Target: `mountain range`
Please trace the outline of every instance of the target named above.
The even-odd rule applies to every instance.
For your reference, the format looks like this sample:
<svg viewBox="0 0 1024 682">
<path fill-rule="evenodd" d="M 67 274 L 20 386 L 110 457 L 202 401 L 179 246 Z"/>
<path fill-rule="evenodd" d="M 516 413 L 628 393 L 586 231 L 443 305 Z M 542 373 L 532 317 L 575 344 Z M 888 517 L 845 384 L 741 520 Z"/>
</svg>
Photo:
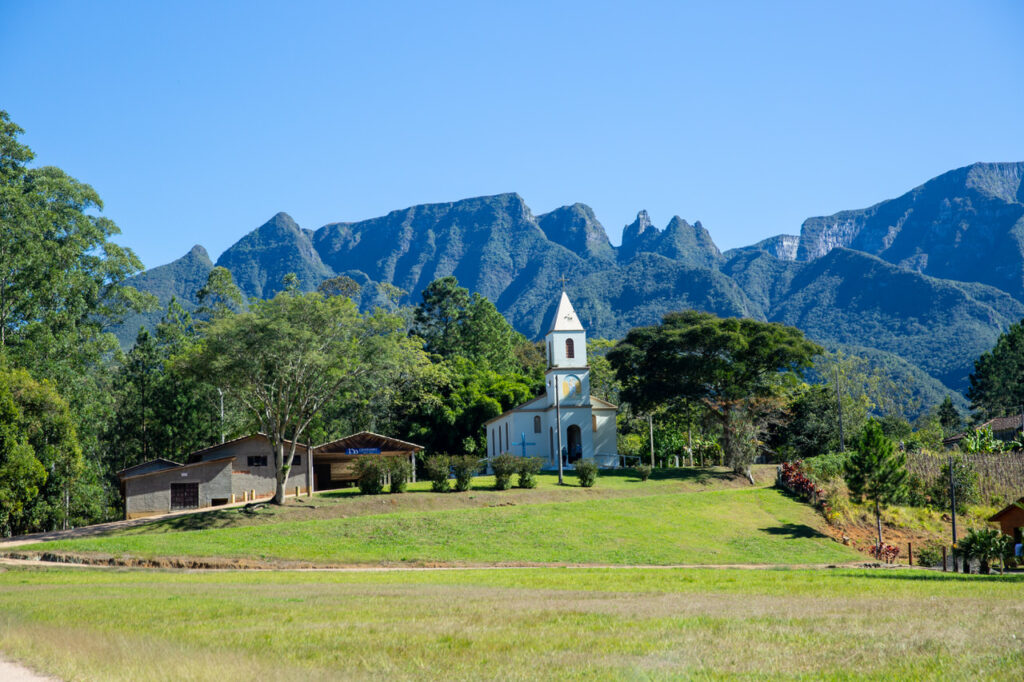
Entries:
<svg viewBox="0 0 1024 682">
<path fill-rule="evenodd" d="M 674 216 L 663 229 L 653 225 L 645 210 L 623 230 L 621 246 L 614 246 L 591 208 L 579 202 L 535 216 L 520 195 L 513 193 L 410 207 L 364 221 L 331 223 L 313 231 L 300 228 L 287 213 L 278 213 L 223 252 L 215 263 L 228 269 L 247 297 L 271 297 L 281 288 L 286 273 L 295 273 L 303 290 L 313 290 L 326 278 L 345 274 L 360 283 L 359 304 L 366 308 L 386 300 L 380 284 L 394 285 L 407 292 L 403 302 L 417 302 L 422 288 L 438 277 L 454 274 L 465 287 L 488 297 L 518 330 L 533 340 L 542 334 L 564 277 L 577 310 L 592 336 L 620 337 L 632 326 L 655 323 L 668 311 L 688 308 L 792 324 L 823 345 L 864 355 L 915 389 L 927 405 L 965 389 L 975 358 L 992 346 L 1000 333 L 1024 315 L 1024 163 L 979 163 L 945 173 L 896 198 L 866 208 L 806 219 L 797 235 L 778 235 L 722 254 L 704 225 Z M 137 275 L 130 284 L 155 295 L 164 306 L 173 295 L 188 308 L 195 307 L 195 294 L 214 265 L 204 248 L 196 246 L 180 259 Z M 153 325 L 158 313 L 133 317 L 114 330 L 125 345 L 131 343 L 140 325 Z"/>
</svg>

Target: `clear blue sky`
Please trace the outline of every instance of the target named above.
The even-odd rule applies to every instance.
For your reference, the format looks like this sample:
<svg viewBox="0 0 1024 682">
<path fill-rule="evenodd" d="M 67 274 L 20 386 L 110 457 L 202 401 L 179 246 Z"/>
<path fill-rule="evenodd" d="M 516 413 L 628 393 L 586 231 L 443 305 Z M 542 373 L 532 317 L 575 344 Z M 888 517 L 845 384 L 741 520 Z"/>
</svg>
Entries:
<svg viewBox="0 0 1024 682">
<path fill-rule="evenodd" d="M 118 241 L 135 249 L 148 267 L 171 261 L 199 242 L 214 256 L 281 209 L 309 229 L 332 221 L 368 218 L 411 205 L 517 190 L 537 214 L 578 201 L 591 205 L 615 242 L 641 208 L 662 228 L 674 214 L 703 222 L 723 250 L 779 233 L 796 233 L 805 217 L 866 206 L 901 193 L 946 170 L 976 161 L 1024 161 L 1024 2 L 938 2 L 476 3 L 30 2 L 0 0 L 0 104 L 23 129 L 39 163 L 57 165 L 96 188 L 124 234 Z"/>
</svg>

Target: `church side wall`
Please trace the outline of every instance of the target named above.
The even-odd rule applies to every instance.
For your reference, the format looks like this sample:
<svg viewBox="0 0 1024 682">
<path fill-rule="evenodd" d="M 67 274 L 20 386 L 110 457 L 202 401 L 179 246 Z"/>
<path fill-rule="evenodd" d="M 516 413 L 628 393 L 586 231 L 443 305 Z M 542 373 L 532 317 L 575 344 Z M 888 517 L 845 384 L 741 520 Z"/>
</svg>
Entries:
<svg viewBox="0 0 1024 682">
<path fill-rule="evenodd" d="M 614 410 L 593 410 L 597 424 L 597 429 L 594 436 L 594 449 L 597 454 L 613 454 L 617 453 L 617 431 Z"/>
</svg>

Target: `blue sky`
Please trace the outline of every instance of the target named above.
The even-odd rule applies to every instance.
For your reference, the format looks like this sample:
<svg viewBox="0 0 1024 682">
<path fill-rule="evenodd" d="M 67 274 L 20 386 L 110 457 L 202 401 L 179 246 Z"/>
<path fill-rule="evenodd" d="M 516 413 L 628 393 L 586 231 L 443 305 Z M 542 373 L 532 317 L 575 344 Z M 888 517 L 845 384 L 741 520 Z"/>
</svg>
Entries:
<svg viewBox="0 0 1024 682">
<path fill-rule="evenodd" d="M 578 201 L 592 206 L 614 242 L 641 208 L 662 228 L 674 214 L 703 223 L 723 250 L 779 233 L 797 233 L 803 219 L 889 199 L 946 170 L 978 161 L 1024 161 L 1024 39 L 1024 2 L 984 2 L 432 3 L 31 2 L 0 0 L 0 104 L 23 129 L 39 163 L 57 165 L 98 189 L 126 244 L 150 267 L 173 260 L 200 242 L 215 256 L 279 210 L 287 211 L 304 227 L 371 217 L 414 204 L 517 190 L 537 214 Z"/>
</svg>

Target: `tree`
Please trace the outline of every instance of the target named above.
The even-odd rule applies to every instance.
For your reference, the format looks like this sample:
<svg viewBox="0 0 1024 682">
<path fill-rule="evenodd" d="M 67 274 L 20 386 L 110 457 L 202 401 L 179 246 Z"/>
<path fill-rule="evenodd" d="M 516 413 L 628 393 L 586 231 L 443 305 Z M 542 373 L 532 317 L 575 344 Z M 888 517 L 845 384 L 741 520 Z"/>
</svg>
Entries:
<svg viewBox="0 0 1024 682">
<path fill-rule="evenodd" d="M 197 314 L 214 319 L 241 311 L 244 306 L 244 298 L 242 292 L 234 282 L 231 273 L 227 268 L 220 266 L 215 266 L 208 275 L 206 284 L 196 292 L 196 298 L 199 304 Z"/>
<path fill-rule="evenodd" d="M 1019 414 L 1024 403 L 1024 320 L 1012 326 L 998 338 L 992 350 L 982 354 L 975 362 L 975 370 L 970 376 L 970 386 L 966 395 L 971 402 L 971 407 L 981 418 L 991 418 Z"/>
<path fill-rule="evenodd" d="M 935 411 L 945 436 L 948 437 L 959 432 L 962 426 L 962 418 L 959 411 L 954 405 L 952 401 L 951 396 L 947 395 Z"/>
<path fill-rule="evenodd" d="M 108 436 L 112 452 L 111 467 L 114 472 L 154 458 L 168 455 L 158 444 L 158 430 L 154 428 L 157 418 L 157 393 L 163 378 L 163 359 L 158 351 L 155 339 L 145 327 L 140 327 L 135 343 L 115 375 L 114 386 L 117 397 L 117 406 Z"/>
<path fill-rule="evenodd" d="M 877 420 L 871 419 L 866 425 L 856 443 L 854 452 L 845 464 L 844 477 L 851 494 L 873 503 L 876 519 L 878 547 L 883 544 L 880 515 L 881 507 L 898 501 L 906 492 L 906 455 L 895 451 L 894 443 L 884 435 L 882 427 Z"/>
<path fill-rule="evenodd" d="M 120 231 L 110 219 L 94 214 L 103 204 L 95 190 L 54 167 L 28 168 L 34 153 L 16 139 L 24 131 L 10 121 L 8 114 L 0 109 L 0 349 L 36 375 L 54 378 L 61 386 L 75 384 L 72 376 L 115 346 L 112 335 L 102 334 L 103 325 L 118 321 L 126 311 L 150 309 L 156 300 L 125 285 L 125 280 L 143 266 L 133 252 L 108 240 Z"/>
<path fill-rule="evenodd" d="M 210 377 L 241 402 L 271 442 L 277 475 L 275 502 L 283 504 L 287 479 L 299 440 L 303 438 L 312 420 L 332 398 L 343 391 L 367 390 L 366 382 L 387 364 L 402 364 L 411 348 L 404 336 L 402 319 L 380 311 L 363 316 L 350 299 L 338 296 L 326 298 L 321 294 L 284 291 L 272 299 L 253 302 L 249 311 L 213 319 L 205 329 L 206 338 L 178 362 L 196 377 Z"/>
<path fill-rule="evenodd" d="M 470 295 L 467 289 L 459 286 L 455 277 L 449 276 L 431 282 L 422 292 L 423 302 L 414 309 L 412 332 L 423 340 L 426 351 L 446 359 L 456 356 L 463 357 L 497 372 L 508 373 L 525 371 L 519 359 L 530 355 L 529 350 L 521 346 L 533 346 L 508 323 L 490 300 L 478 294 Z"/>
<path fill-rule="evenodd" d="M 354 298 L 360 293 L 361 287 L 355 280 L 347 276 L 341 275 L 323 281 L 317 286 L 317 291 L 325 296 L 342 296 L 350 298 Z"/>
<path fill-rule="evenodd" d="M 779 408 L 776 399 L 788 378 L 810 366 L 813 356 L 821 352 L 820 347 L 804 338 L 800 330 L 775 323 L 766 323 L 748 319 L 721 318 L 709 313 L 686 311 L 666 314 L 661 325 L 632 329 L 608 356 L 623 387 L 622 397 L 640 411 L 652 411 L 659 408 L 681 410 L 688 401 L 702 403 L 717 422 L 722 434 L 720 442 L 728 466 L 751 479 L 749 468 L 755 454 L 755 446 L 766 419 Z"/>
</svg>

